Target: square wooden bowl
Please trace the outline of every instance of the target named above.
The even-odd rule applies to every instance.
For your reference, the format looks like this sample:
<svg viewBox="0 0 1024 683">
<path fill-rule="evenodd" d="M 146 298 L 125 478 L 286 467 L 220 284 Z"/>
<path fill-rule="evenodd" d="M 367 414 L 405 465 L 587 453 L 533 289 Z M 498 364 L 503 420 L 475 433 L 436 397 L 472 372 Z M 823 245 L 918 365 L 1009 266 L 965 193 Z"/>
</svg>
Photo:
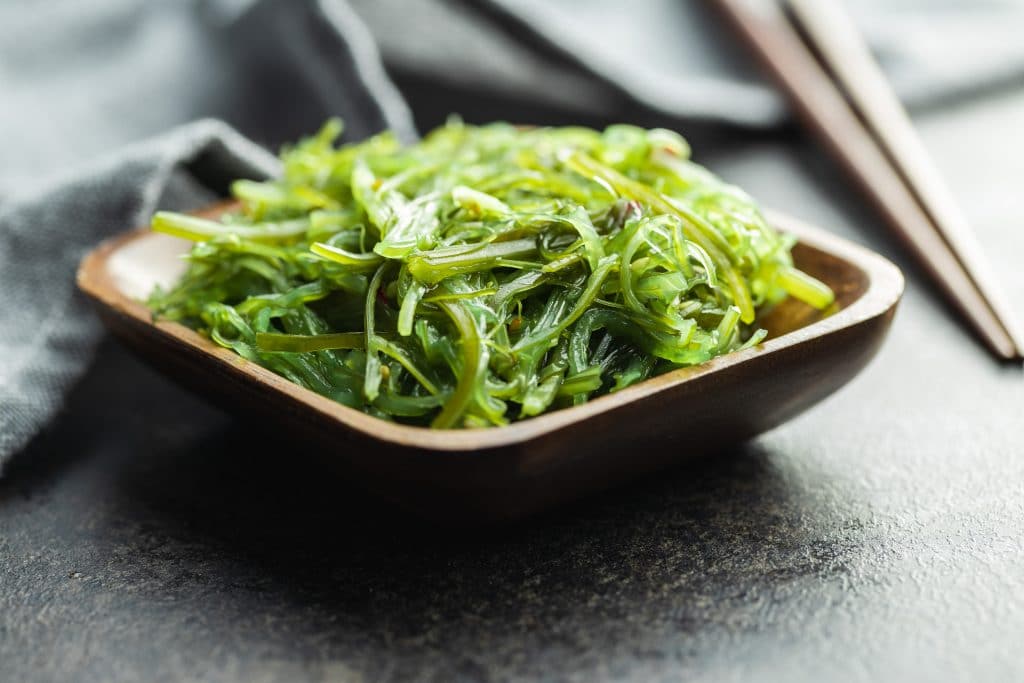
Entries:
<svg viewBox="0 0 1024 683">
<path fill-rule="evenodd" d="M 702 365 L 670 372 L 579 406 L 553 412 L 503 427 L 473 430 L 434 430 L 391 423 L 334 402 L 244 359 L 177 322 L 155 321 L 142 301 L 157 283 L 169 285 L 182 273 L 189 243 L 145 230 L 125 233 L 98 246 L 82 260 L 77 284 L 94 301 L 107 328 L 137 354 L 179 382 L 234 411 L 244 411 L 296 438 L 296 466 L 309 466 L 299 448 L 320 454 L 324 466 L 424 516 L 464 524 L 516 519 L 588 493 L 611 487 L 700 453 L 750 438 L 794 417 L 844 385 L 873 357 L 887 333 L 904 285 L 900 271 L 883 257 L 831 234 L 777 214 L 769 214 L 773 225 L 799 239 L 792 253 L 797 266 L 834 288 L 838 309 L 826 316 L 799 302 L 787 299 L 759 319 L 770 337 L 757 347 L 723 356 Z M 203 213 L 214 216 L 226 208 L 223 204 Z"/>
</svg>

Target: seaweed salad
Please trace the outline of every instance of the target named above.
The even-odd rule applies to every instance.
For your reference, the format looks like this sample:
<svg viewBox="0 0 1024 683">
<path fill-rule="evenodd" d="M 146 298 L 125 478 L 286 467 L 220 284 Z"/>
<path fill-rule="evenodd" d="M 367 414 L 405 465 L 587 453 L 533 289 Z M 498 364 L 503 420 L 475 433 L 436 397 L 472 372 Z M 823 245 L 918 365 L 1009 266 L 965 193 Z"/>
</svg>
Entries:
<svg viewBox="0 0 1024 683">
<path fill-rule="evenodd" d="M 471 127 L 454 118 L 413 145 L 402 145 L 387 131 L 360 143 L 337 145 L 343 124 L 332 119 L 314 136 L 282 151 L 283 174 L 265 183 L 239 179 L 231 188 L 239 204 L 216 220 L 162 211 L 153 217 L 152 229 L 194 241 L 183 278 L 169 290 L 154 290 L 148 302 L 156 317 L 182 322 L 242 356 L 328 398 L 385 419 L 440 428 L 495 426 L 584 402 L 665 372 L 758 344 L 766 333 L 756 325 L 757 312 L 790 296 L 822 309 L 833 303 L 828 287 L 792 266 L 791 240 L 770 228 L 752 198 L 691 161 L 688 143 L 675 132 L 617 124 L 600 131 L 580 127 L 523 128 L 501 123 Z"/>
</svg>

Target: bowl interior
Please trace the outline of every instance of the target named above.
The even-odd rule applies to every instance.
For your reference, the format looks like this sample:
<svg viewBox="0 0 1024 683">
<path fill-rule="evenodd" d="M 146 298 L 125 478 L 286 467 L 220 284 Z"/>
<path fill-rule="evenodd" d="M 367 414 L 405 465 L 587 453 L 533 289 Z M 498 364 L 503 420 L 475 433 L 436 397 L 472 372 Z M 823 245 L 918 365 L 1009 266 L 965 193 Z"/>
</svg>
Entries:
<svg viewBox="0 0 1024 683">
<path fill-rule="evenodd" d="M 864 295 L 871 283 L 868 274 L 854 263 L 802 242 L 794 246 L 792 253 L 795 265 L 803 271 L 829 285 L 835 293 L 836 300 L 833 306 L 823 312 L 792 298 L 788 298 L 758 316 L 758 324 L 767 330 L 769 339 L 774 339 L 811 325 L 848 307 Z"/>
</svg>

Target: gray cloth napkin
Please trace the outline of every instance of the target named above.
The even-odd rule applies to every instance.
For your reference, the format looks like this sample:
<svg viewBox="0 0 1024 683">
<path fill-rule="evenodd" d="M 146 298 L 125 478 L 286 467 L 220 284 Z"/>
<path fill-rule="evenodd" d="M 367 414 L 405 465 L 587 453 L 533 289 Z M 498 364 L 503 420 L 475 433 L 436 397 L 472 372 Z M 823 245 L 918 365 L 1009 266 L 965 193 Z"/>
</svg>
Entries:
<svg viewBox="0 0 1024 683">
<path fill-rule="evenodd" d="M 409 138 L 415 131 L 403 101 L 384 74 L 372 38 L 344 0 L 297 1 L 275 0 L 253 3 L 107 1 L 86 3 L 68 0 L 53 3 L 9 2 L 0 5 L 0 325 L 0 466 L 55 413 L 66 391 L 87 364 L 100 330 L 94 316 L 74 287 L 75 268 L 84 252 L 114 232 L 144 224 L 156 208 L 196 209 L 224 192 L 233 177 L 264 177 L 278 168 L 273 156 L 222 122 L 205 119 L 140 142 L 143 138 L 196 118 L 214 116 L 230 120 L 240 131 L 274 146 L 315 130 L 330 114 L 345 117 L 348 136 L 356 139 L 390 126 Z"/>
<path fill-rule="evenodd" d="M 379 40 L 386 64 L 401 72 L 513 100 L 524 100 L 600 117 L 649 112 L 668 119 L 720 121 L 761 128 L 779 124 L 785 115 L 783 102 L 752 67 L 746 50 L 726 28 L 708 0 L 460 0 L 352 0 Z M 988 89 L 1024 83 L 1024 2 L 1020 0 L 846 0 L 845 5 L 861 28 L 902 99 L 914 109 L 932 106 Z"/>
</svg>

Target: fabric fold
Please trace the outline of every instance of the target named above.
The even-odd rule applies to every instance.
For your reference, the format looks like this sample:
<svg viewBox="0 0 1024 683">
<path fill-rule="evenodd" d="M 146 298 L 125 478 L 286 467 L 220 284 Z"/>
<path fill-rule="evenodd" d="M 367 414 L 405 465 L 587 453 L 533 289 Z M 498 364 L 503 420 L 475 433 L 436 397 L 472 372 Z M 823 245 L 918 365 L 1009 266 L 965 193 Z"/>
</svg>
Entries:
<svg viewBox="0 0 1024 683">
<path fill-rule="evenodd" d="M 620 117 L 625 110 L 635 118 L 646 115 L 683 125 L 697 121 L 763 129 L 779 125 L 787 117 L 785 102 L 764 78 L 745 47 L 707 0 L 642 0 L 627 4 L 614 0 L 374 0 L 352 0 L 378 39 L 386 62 L 406 77 L 472 88 L 479 93 L 548 106 L 569 115 L 582 111 L 596 118 Z M 1024 5 L 1017 0 L 842 0 L 865 36 L 901 98 L 912 108 L 924 108 L 1019 84 L 1024 77 L 1024 42 L 1018 38 L 1024 23 Z"/>
<path fill-rule="evenodd" d="M 231 179 L 264 177 L 275 172 L 278 161 L 262 145 L 276 146 L 315 131 L 331 115 L 345 119 L 347 139 L 359 139 L 390 127 L 407 139 L 416 134 L 410 113 L 382 67 L 373 38 L 345 0 L 216 0 L 152 3 L 141 0 L 96 0 L 86 6 L 76 0 L 53 0 L 43 13 L 31 3 L 15 0 L 0 7 L 0 235 L 0 467 L 54 415 L 71 385 L 83 373 L 99 336 L 99 324 L 73 283 L 78 263 L 86 251 L 114 233 L 145 224 L 156 209 L 194 210 L 225 194 Z"/>
<path fill-rule="evenodd" d="M 262 178 L 277 172 L 277 160 L 221 122 L 206 120 L 191 124 L 84 166 L 29 195 L 7 201 L 0 211 L 0 326 L 0 407 L 0 463 L 25 443 L 59 408 L 65 391 L 83 371 L 99 337 L 98 321 L 75 288 L 76 266 L 86 251 L 114 233 L 144 224 L 158 207 L 182 210 L 197 208 L 222 195 L 231 179 L 242 177 Z"/>
</svg>

